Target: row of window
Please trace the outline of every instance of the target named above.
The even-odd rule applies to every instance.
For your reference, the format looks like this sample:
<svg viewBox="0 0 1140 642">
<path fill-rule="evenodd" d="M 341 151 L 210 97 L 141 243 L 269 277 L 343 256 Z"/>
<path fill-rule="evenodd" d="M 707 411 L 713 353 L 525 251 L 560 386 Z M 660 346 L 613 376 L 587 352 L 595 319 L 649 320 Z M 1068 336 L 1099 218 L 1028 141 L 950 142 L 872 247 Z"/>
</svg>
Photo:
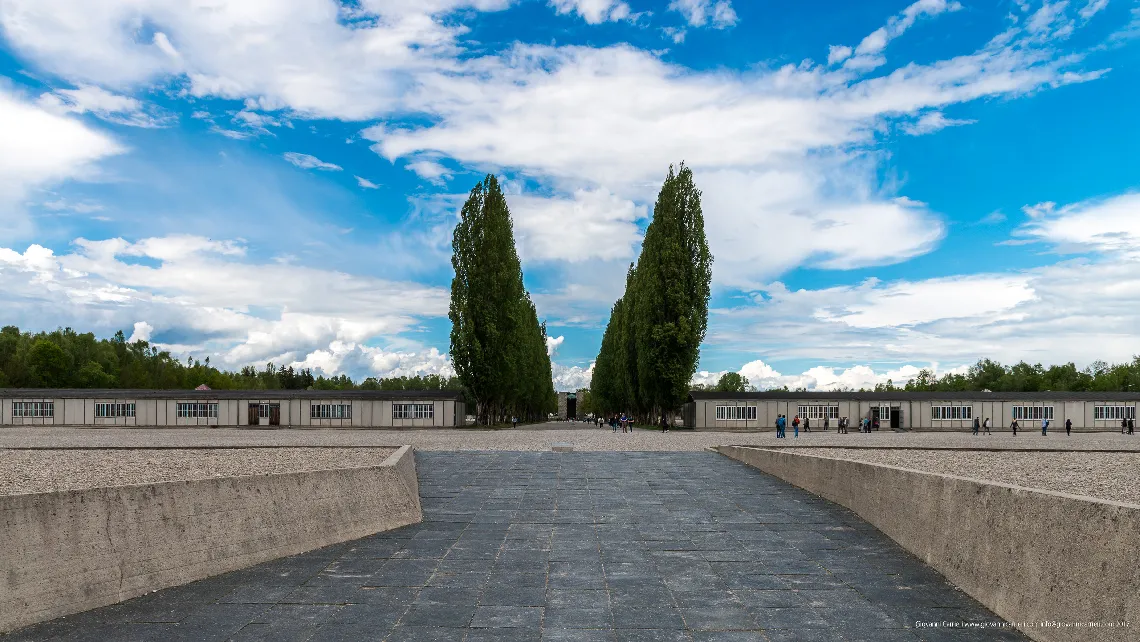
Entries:
<svg viewBox="0 0 1140 642">
<path fill-rule="evenodd" d="M 18 417 L 45 418 L 54 418 L 54 402 L 48 401 L 37 401 L 35 402 L 13 402 L 12 409 L 12 417 Z"/>
<path fill-rule="evenodd" d="M 716 420 L 756 420 L 757 406 L 716 406 Z"/>
<path fill-rule="evenodd" d="M 821 420 L 825 418 L 832 419 L 839 419 L 839 407 L 828 405 L 809 405 L 807 406 L 798 406 L 798 415 L 802 418 L 813 420 Z"/>
<path fill-rule="evenodd" d="M 315 404 L 310 406 L 311 418 L 318 419 L 351 419 L 352 415 L 352 406 L 349 404 Z"/>
<path fill-rule="evenodd" d="M 392 406 L 392 415 L 393 419 L 434 419 L 434 404 L 420 404 L 394 403 Z"/>
<path fill-rule="evenodd" d="M 1051 406 L 1012 406 L 1013 418 L 1019 420 L 1030 420 L 1039 421 L 1043 419 L 1052 421 L 1054 417 L 1054 408 Z"/>
<path fill-rule="evenodd" d="M 1094 420 L 1112 420 L 1135 419 L 1136 413 L 1136 406 L 1094 406 Z"/>
<path fill-rule="evenodd" d="M 136 403 L 95 403 L 95 418 L 104 418 L 135 417 L 136 411 Z"/>
<path fill-rule="evenodd" d="M 218 416 L 218 403 L 178 403 L 176 410 L 177 417 L 182 418 L 209 418 L 216 419 Z"/>
<path fill-rule="evenodd" d="M 972 419 L 972 406 L 932 406 L 931 411 L 931 416 L 932 420 L 967 420 Z"/>
</svg>

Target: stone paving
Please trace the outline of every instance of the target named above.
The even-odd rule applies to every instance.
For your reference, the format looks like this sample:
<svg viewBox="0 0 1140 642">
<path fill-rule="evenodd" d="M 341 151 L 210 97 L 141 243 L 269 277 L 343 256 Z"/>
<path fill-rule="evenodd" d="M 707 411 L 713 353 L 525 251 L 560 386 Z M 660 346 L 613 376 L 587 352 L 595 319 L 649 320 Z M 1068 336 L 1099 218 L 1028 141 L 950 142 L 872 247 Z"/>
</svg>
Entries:
<svg viewBox="0 0 1140 642">
<path fill-rule="evenodd" d="M 1001 620 L 849 511 L 713 453 L 466 453 L 417 453 L 425 521 L 417 525 L 234 572 L 22 630 L 8 640 L 225 640 L 548 641 L 923 640 L 1026 640 L 1009 629 L 918 629 L 917 621 L 1002 624 Z"/>
</svg>

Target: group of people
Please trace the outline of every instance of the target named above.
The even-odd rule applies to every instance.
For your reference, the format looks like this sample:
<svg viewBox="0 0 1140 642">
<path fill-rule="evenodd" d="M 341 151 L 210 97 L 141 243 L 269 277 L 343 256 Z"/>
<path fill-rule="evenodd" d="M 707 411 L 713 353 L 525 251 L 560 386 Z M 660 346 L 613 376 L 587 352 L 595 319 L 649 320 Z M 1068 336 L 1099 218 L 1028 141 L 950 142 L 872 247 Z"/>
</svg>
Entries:
<svg viewBox="0 0 1140 642">
<path fill-rule="evenodd" d="M 806 417 L 802 420 L 797 414 L 790 423 L 793 429 L 793 436 L 798 438 L 800 426 L 804 428 L 805 432 L 811 432 L 811 425 L 810 418 Z M 786 429 L 789 423 L 785 415 L 778 415 L 776 422 L 777 438 L 786 438 Z M 873 429 L 878 430 L 878 419 L 864 418 L 859 423 L 860 432 L 869 432 Z M 837 421 L 837 433 L 847 434 L 850 423 L 848 417 L 840 417 Z M 823 430 L 826 432 L 830 430 L 830 418 L 826 416 L 823 420 Z"/>
<path fill-rule="evenodd" d="M 633 420 L 624 413 L 612 416 L 607 420 L 613 432 L 617 432 L 619 425 L 622 433 L 628 432 L 631 433 L 634 431 L 633 424 Z"/>
</svg>

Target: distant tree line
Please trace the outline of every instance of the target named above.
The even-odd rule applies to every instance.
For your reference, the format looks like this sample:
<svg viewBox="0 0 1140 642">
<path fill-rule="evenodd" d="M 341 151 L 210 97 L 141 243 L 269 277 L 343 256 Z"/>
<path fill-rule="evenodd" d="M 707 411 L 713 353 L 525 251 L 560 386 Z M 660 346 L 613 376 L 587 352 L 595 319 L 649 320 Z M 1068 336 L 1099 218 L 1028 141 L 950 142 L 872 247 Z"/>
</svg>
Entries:
<svg viewBox="0 0 1140 642">
<path fill-rule="evenodd" d="M 505 423 L 516 417 L 523 421 L 544 419 L 557 409 L 557 398 L 553 386 L 545 323 L 539 321 L 535 306 L 523 283 L 523 274 L 515 243 L 512 218 L 496 177 L 489 175 L 473 188 L 460 213 L 460 219 L 454 231 L 452 263 L 455 275 L 452 282 L 449 316 L 452 323 L 450 346 L 452 362 L 480 424 Z"/>
<path fill-rule="evenodd" d="M 1058 391 L 1085 392 L 1140 391 L 1140 356 L 1134 356 L 1132 361 L 1116 364 L 1096 361 L 1083 369 L 1078 369 L 1074 363 L 1048 366 L 1023 362 L 1008 366 L 989 359 L 982 359 L 970 366 L 966 373 L 953 373 L 937 376 L 930 369 L 922 369 L 915 378 L 910 379 L 900 386 L 889 380 L 870 389 L 860 387 L 859 392 L 924 391 L 952 392 L 957 391 L 1027 392 Z M 729 372 L 722 375 L 716 384 L 695 384 L 692 389 L 722 392 L 740 392 L 756 390 L 745 377 L 737 373 Z M 791 389 L 785 387 L 768 389 L 802 393 L 806 388 Z M 852 387 L 841 391 L 856 391 Z"/>
<path fill-rule="evenodd" d="M 228 371 L 212 366 L 208 356 L 203 361 L 190 356 L 183 362 L 146 341 L 127 342 L 121 330 L 109 339 L 97 339 L 93 333 L 79 333 L 71 328 L 62 328 L 50 332 L 22 333 L 15 325 L 0 328 L 0 387 L 25 388 L 82 388 L 191 389 L 204 384 L 213 389 L 368 390 L 463 390 L 458 378 L 435 375 L 389 378 L 369 378 L 356 382 L 346 375 L 328 377 L 316 375 L 308 368 L 297 369 L 268 363 L 262 370 L 247 365 L 238 371 Z"/>
<path fill-rule="evenodd" d="M 594 367 L 591 386 L 591 407 L 602 413 L 626 412 L 647 423 L 675 412 L 686 401 L 699 358 L 699 347 L 705 336 L 711 283 L 712 258 L 705 235 L 700 192 L 694 184 L 692 171 L 682 163 L 678 172 L 671 166 L 657 198 L 637 262 L 628 268 L 624 293 L 613 306 Z"/>
</svg>

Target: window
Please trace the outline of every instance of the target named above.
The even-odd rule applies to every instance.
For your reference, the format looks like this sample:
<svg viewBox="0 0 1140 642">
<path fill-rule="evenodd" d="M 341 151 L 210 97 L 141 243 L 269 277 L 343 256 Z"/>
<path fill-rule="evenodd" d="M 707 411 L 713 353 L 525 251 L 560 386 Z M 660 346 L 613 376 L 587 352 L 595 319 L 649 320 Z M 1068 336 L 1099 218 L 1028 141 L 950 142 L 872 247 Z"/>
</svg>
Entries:
<svg viewBox="0 0 1140 642">
<path fill-rule="evenodd" d="M 135 417 L 136 404 L 132 403 L 95 403 L 95 418 Z"/>
<path fill-rule="evenodd" d="M 1012 409 L 1014 419 L 1021 420 L 1053 420 L 1054 416 L 1052 406 L 1014 406 Z"/>
<path fill-rule="evenodd" d="M 48 401 L 37 401 L 35 402 L 13 402 L 12 417 L 43 418 L 54 418 L 54 402 Z"/>
<path fill-rule="evenodd" d="M 932 420 L 940 421 L 949 420 L 970 420 L 973 418 L 972 413 L 972 406 L 932 406 Z"/>
<path fill-rule="evenodd" d="M 318 419 L 351 419 L 352 413 L 352 406 L 349 404 L 313 404 L 311 407 L 311 418 Z"/>
<path fill-rule="evenodd" d="M 180 418 L 218 418 L 218 403 L 177 403 L 177 416 Z"/>
<path fill-rule="evenodd" d="M 393 409 L 393 419 L 434 419 L 434 404 L 426 404 L 418 403 L 414 404 L 408 403 L 394 403 L 392 407 Z"/>
<path fill-rule="evenodd" d="M 839 407 L 828 405 L 812 405 L 808 406 L 798 406 L 798 415 L 802 418 L 814 420 L 821 420 L 825 418 L 834 419 L 839 419 Z"/>
<path fill-rule="evenodd" d="M 745 421 L 750 420 L 755 420 L 757 415 L 757 408 L 754 406 L 716 406 L 716 419 L 719 420 Z"/>
<path fill-rule="evenodd" d="M 1112 420 L 1135 419 L 1136 410 L 1136 406 L 1094 406 L 1094 420 Z"/>
</svg>

